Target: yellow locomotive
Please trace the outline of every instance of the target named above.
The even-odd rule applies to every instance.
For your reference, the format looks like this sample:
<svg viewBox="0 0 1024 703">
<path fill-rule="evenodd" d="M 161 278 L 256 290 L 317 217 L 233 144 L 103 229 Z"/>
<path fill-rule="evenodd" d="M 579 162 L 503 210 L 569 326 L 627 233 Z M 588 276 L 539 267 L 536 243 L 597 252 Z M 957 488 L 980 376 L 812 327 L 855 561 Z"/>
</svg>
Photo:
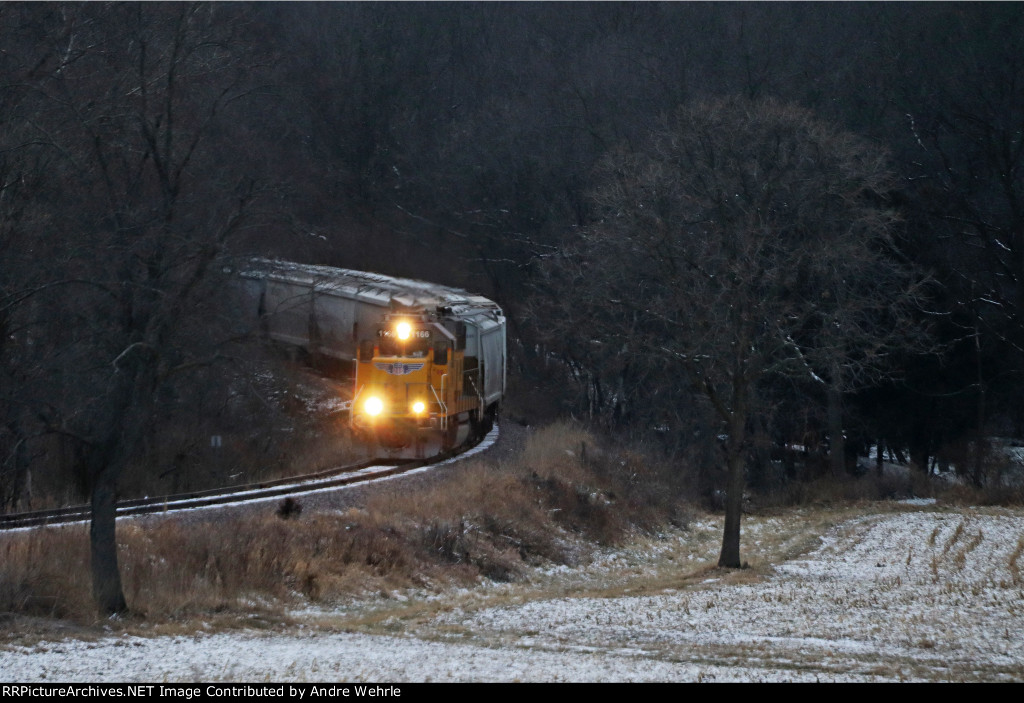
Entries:
<svg viewBox="0 0 1024 703">
<path fill-rule="evenodd" d="M 505 328 L 500 309 L 489 301 L 477 298 L 474 304 L 466 299 L 459 304 L 388 312 L 370 336 L 359 341 L 350 424 L 357 435 L 389 447 L 415 446 L 420 454 L 433 436 L 439 439 L 443 450 L 461 444 L 469 434 L 483 435 L 492 425 L 504 387 Z"/>
<path fill-rule="evenodd" d="M 493 425 L 506 385 L 506 326 L 501 307 L 486 298 L 437 284 L 344 269 L 256 259 L 242 276 L 257 307 L 262 333 L 270 338 L 352 366 L 353 391 L 349 422 L 354 434 L 369 443 L 390 449 L 413 447 L 419 456 L 435 444 L 441 451 L 455 447 L 472 435 L 484 435 Z"/>
</svg>

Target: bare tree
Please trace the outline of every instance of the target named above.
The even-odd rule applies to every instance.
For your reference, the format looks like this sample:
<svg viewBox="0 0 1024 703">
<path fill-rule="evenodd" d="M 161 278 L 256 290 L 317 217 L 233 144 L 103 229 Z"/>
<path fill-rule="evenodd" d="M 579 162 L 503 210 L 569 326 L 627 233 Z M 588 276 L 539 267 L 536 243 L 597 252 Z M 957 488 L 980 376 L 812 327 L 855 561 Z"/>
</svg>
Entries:
<svg viewBox="0 0 1024 703">
<path fill-rule="evenodd" d="M 48 161 L 30 201 L 47 218 L 22 223 L 10 242 L 23 284 L 4 298 L 13 316 L 31 330 L 32 357 L 23 356 L 22 377 L 30 362 L 35 385 L 32 415 L 49 432 L 67 438 L 92 501 L 91 556 L 94 595 L 101 613 L 115 613 L 126 609 L 117 562 L 115 512 L 119 476 L 138 463 L 153 422 L 175 379 L 203 362 L 204 341 L 183 333 L 183 321 L 193 314 L 211 270 L 232 235 L 252 221 L 253 204 L 261 194 L 243 144 L 222 152 L 226 133 L 246 122 L 240 108 L 251 94 L 259 66 L 238 34 L 245 23 L 245 8 L 198 4 L 131 4 L 92 6 L 19 7 L 23 27 L 45 48 L 38 50 L 31 92 L 33 104 L 24 106 L 28 148 Z"/>
<path fill-rule="evenodd" d="M 994 5 L 977 7 L 971 12 L 953 12 L 948 8 L 935 8 L 945 25 L 941 33 L 929 33 L 917 41 L 916 51 L 902 53 L 899 74 L 925 76 L 925 80 L 897 84 L 894 93 L 903 120 L 909 173 L 908 191 L 922 219 L 922 250 L 949 273 L 945 276 L 952 316 L 959 326 L 953 337 L 971 351 L 970 371 L 963 374 L 962 389 L 975 397 L 974 434 L 979 447 L 986 433 L 986 422 L 1000 412 L 1013 419 L 1018 432 L 1024 423 L 1019 401 L 1019 380 L 1024 374 L 1024 90 L 1024 17 L 1016 7 Z M 982 451 L 975 451 L 971 478 L 982 484 Z"/>
<path fill-rule="evenodd" d="M 884 154 L 867 142 L 823 124 L 802 108 L 775 102 L 727 98 L 699 102 L 680 108 L 641 152 L 615 151 L 602 162 L 594 195 L 602 219 L 581 236 L 575 248 L 548 268 L 555 296 L 574 332 L 563 329 L 562 340 L 583 346 L 602 346 L 622 365 L 661 367 L 660 377 L 645 392 L 677 388 L 678 403 L 688 402 L 685 385 L 697 391 L 712 407 L 724 426 L 724 461 L 727 471 L 726 521 L 719 565 L 740 567 L 740 519 L 748 438 L 759 385 L 781 374 L 839 391 L 880 372 L 892 345 L 908 341 L 899 333 L 920 291 L 918 280 L 895 258 L 890 239 L 897 217 L 882 201 L 892 182 Z"/>
</svg>

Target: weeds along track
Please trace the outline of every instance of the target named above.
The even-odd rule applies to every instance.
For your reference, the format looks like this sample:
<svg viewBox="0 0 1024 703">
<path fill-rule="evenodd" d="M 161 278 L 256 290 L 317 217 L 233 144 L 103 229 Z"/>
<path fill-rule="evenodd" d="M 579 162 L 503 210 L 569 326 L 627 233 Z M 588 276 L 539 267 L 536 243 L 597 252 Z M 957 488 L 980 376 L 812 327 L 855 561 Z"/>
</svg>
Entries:
<svg viewBox="0 0 1024 703">
<path fill-rule="evenodd" d="M 498 429 L 496 424 L 487 436 L 475 442 L 469 440 L 454 449 L 442 452 L 428 459 L 371 460 L 354 464 L 336 467 L 300 476 L 171 495 L 119 501 L 116 510 L 117 517 L 155 513 L 167 513 L 220 505 L 230 505 L 352 485 L 366 483 L 446 462 L 479 446 L 489 446 L 497 439 Z M 88 504 L 54 509 L 0 515 L 0 530 L 89 521 L 92 509 Z"/>
</svg>

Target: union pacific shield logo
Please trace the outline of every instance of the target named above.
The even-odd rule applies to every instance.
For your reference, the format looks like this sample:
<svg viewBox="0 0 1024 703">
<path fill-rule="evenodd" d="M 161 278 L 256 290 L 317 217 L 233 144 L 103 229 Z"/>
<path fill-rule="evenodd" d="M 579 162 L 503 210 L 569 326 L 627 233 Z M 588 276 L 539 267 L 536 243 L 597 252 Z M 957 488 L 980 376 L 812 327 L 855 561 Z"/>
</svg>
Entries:
<svg viewBox="0 0 1024 703">
<path fill-rule="evenodd" d="M 395 363 L 379 362 L 374 362 L 375 367 L 392 375 L 406 375 L 419 370 L 423 367 L 425 362 L 413 363 L 393 362 Z"/>
</svg>

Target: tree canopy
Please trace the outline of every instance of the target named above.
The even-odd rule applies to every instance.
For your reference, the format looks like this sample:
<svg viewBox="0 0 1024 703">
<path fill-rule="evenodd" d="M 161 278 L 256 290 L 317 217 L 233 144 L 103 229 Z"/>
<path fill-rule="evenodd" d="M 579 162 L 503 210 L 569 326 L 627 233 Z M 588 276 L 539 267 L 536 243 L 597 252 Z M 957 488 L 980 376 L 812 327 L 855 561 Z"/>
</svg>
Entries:
<svg viewBox="0 0 1024 703">
<path fill-rule="evenodd" d="M 885 360 L 891 349 L 905 346 L 922 283 L 900 259 L 891 239 L 897 216 L 884 200 L 894 181 L 884 152 L 868 142 L 822 122 L 805 109 L 769 99 L 730 98 L 697 101 L 679 108 L 640 150 L 617 149 L 601 162 L 594 196 L 597 220 L 562 258 L 552 260 L 548 270 L 555 298 L 564 306 L 559 319 L 585 333 L 582 338 L 563 327 L 563 343 L 605 348 L 606 374 L 640 365 L 661 368 L 660 376 L 688 384 L 709 402 L 725 430 L 725 461 L 729 476 L 727 523 L 721 565 L 739 566 L 739 515 L 748 425 L 761 383 L 779 375 L 841 391 L 891 371 Z"/>
</svg>

